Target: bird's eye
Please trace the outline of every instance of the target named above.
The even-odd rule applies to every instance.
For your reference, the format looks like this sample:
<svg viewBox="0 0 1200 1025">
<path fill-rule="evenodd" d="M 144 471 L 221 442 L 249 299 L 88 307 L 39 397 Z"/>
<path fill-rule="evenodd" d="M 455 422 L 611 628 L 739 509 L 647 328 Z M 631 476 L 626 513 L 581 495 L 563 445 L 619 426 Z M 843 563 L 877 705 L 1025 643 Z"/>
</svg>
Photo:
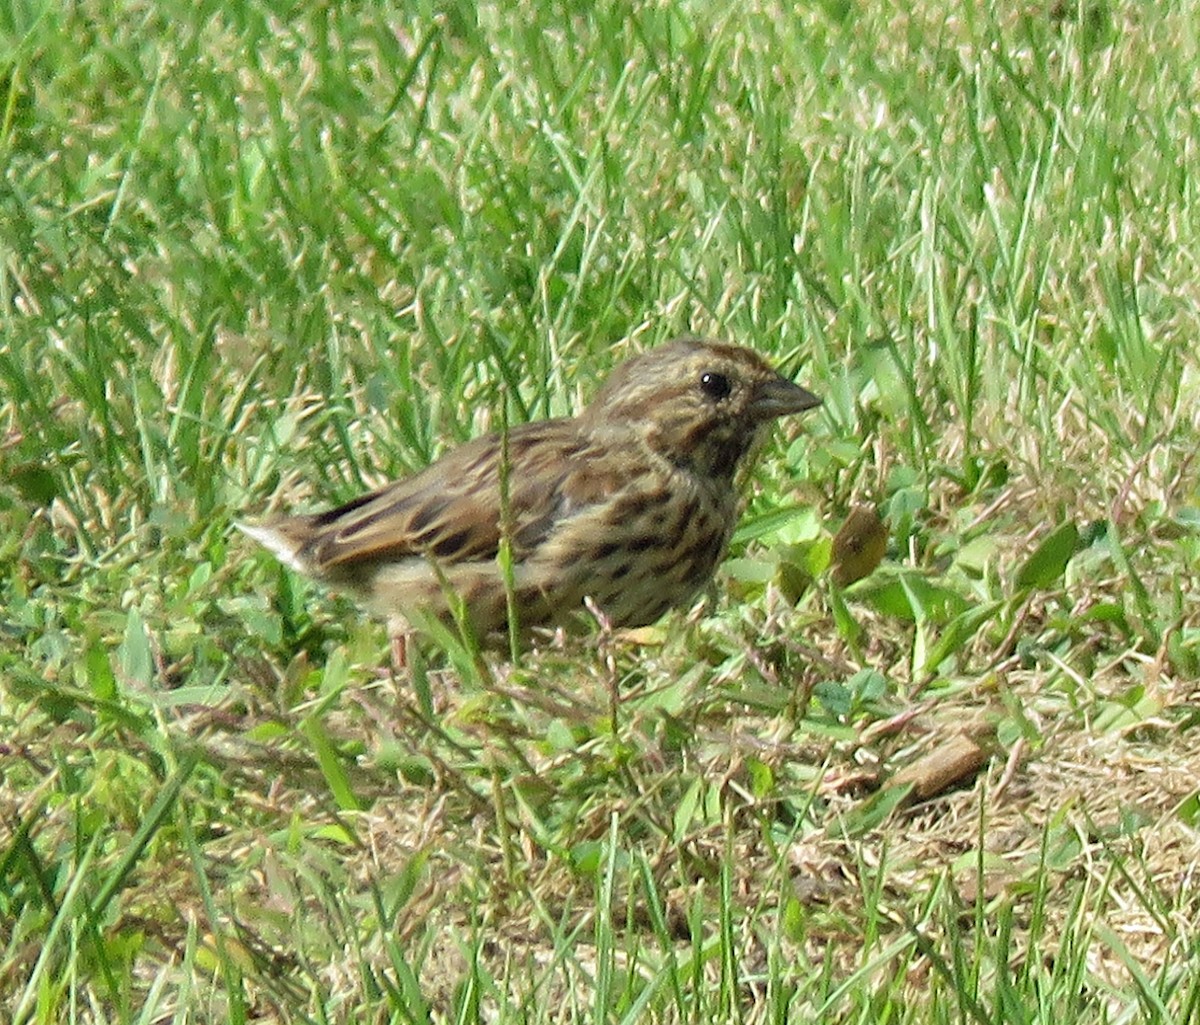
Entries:
<svg viewBox="0 0 1200 1025">
<path fill-rule="evenodd" d="M 700 378 L 700 387 L 708 397 L 714 400 L 720 400 L 725 398 L 730 394 L 732 387 L 728 377 L 723 374 L 715 372 L 703 372 Z"/>
</svg>

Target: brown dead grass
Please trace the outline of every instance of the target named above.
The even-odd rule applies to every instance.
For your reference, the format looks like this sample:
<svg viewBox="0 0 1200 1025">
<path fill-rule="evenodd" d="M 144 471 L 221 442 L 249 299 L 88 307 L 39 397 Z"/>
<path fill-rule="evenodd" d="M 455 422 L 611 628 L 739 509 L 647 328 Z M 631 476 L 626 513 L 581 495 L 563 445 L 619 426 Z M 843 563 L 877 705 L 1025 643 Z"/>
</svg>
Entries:
<svg viewBox="0 0 1200 1025">
<path fill-rule="evenodd" d="M 1127 955 L 1107 941 L 1092 944 L 1090 969 L 1118 992 L 1131 984 L 1126 955 L 1149 976 L 1183 954 L 1200 916 L 1200 838 L 1186 809 L 1200 779 L 1200 755 L 1188 724 L 1199 694 L 1145 659 L 1131 668 L 1150 684 L 1159 713 L 1090 723 L 1049 682 L 1055 671 L 1007 670 L 954 694 L 935 695 L 885 723 L 864 723 L 852 742 L 814 741 L 782 718 L 732 712 L 723 722 L 707 716 L 684 760 L 640 731 L 636 701 L 621 710 L 637 749 L 623 772 L 596 784 L 561 837 L 604 843 L 616 816 L 620 848 L 639 851 L 650 866 L 677 957 L 684 957 L 696 913 L 712 927 L 722 864 L 732 872 L 732 897 L 746 913 L 738 940 L 747 974 L 766 963 L 765 935 L 755 922 L 774 922 L 781 903 L 794 898 L 804 909 L 807 925 L 800 964 L 831 960 L 848 974 L 862 963 L 861 931 L 866 892 L 879 891 L 892 937 L 903 937 L 920 896 L 949 885 L 969 918 L 979 900 L 989 916 L 1006 904 L 1027 927 L 1037 901 L 1049 919 L 1027 956 L 1053 959 L 1056 915 L 1066 921 L 1081 890 L 1088 917 L 1117 936 Z M 537 780 L 553 789 L 563 777 L 563 754 L 545 754 L 534 727 L 568 711 L 567 697 L 500 677 L 497 688 L 524 711 L 525 735 L 475 725 L 482 753 L 473 770 L 454 764 L 455 751 L 427 733 L 410 747 L 430 759 L 435 779 L 409 784 L 375 762 L 381 735 L 404 746 L 415 715 L 406 692 L 387 680 L 355 692 L 336 722 L 340 742 L 362 744 L 367 754 L 353 771 L 357 792 L 372 799 L 369 810 L 340 814 L 316 794 L 327 793 L 305 755 L 243 741 L 247 723 L 239 717 L 192 716 L 176 724 L 204 747 L 237 796 L 238 816 L 261 824 L 249 833 L 232 822 L 228 839 L 207 844 L 211 872 L 229 871 L 228 929 L 258 960 L 262 981 L 287 979 L 304 962 L 304 928 L 361 938 L 362 948 L 325 962 L 319 973 L 329 992 L 350 995 L 360 986 L 359 959 L 387 969 L 389 941 L 419 964 L 425 996 L 444 1009 L 466 975 L 470 936 L 487 937 L 480 949 L 488 971 L 514 981 L 513 999 L 562 1001 L 580 992 L 593 964 L 598 882 L 560 850 L 552 850 L 507 783 L 498 790 L 478 769 L 490 760 L 499 778 L 523 760 L 531 773 L 523 786 L 550 809 L 564 794 L 536 794 Z M 986 745 L 991 756 L 975 778 L 863 828 L 863 814 L 892 775 L 965 728 Z M 796 798 L 803 767 L 813 781 L 812 820 L 780 851 L 763 844 L 763 830 L 779 813 L 778 795 L 755 799 L 744 768 L 749 757 L 769 765 Z M 666 782 L 679 772 L 707 781 L 721 792 L 721 816 L 691 828 L 679 844 L 666 835 L 679 793 Z M 125 905 L 144 927 L 153 894 L 169 893 L 182 922 L 203 919 L 199 897 L 187 877 L 138 879 Z M 663 956 L 643 893 L 621 873 L 611 912 L 617 930 L 643 930 L 645 947 Z M 419 862 L 412 891 L 383 929 L 365 926 L 374 913 L 373 891 L 393 893 L 398 875 Z M 1003 741 L 993 734 L 1007 701 L 1019 703 L 1037 736 Z M 351 838 L 342 843 L 287 832 L 290 824 L 340 820 Z M 1120 692 L 1130 684 L 1128 659 L 1089 682 L 1093 693 Z M 166 957 L 179 955 L 185 934 L 160 916 L 154 931 Z M 575 700 L 580 721 L 603 709 L 603 689 L 596 679 Z M 443 714 L 452 719 L 479 697 L 448 694 Z M 358 923 L 334 922 L 338 905 L 362 909 Z M 263 989 L 261 1011 L 283 999 L 276 982 Z M 564 934 L 579 937 L 564 958 Z M 919 970 L 909 984 L 926 985 Z"/>
</svg>

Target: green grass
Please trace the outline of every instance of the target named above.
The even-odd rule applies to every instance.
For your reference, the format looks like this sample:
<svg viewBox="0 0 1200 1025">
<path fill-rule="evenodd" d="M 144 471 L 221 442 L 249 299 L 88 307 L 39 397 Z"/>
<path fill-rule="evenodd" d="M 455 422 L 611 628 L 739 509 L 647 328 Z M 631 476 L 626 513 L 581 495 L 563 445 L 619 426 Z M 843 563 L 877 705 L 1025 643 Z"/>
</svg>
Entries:
<svg viewBox="0 0 1200 1025">
<path fill-rule="evenodd" d="M 816 5 L 487 6 L 83 3 L 15 2 L 0 12 L 0 1005 L 14 1021 L 1191 1022 L 1200 1016 L 1195 950 L 1200 648 L 1200 358 L 1200 208 L 1194 182 L 1199 6 L 1188 3 Z M 630 638 L 599 637 L 480 666 L 462 651 L 427 651 L 414 688 L 387 678 L 384 628 L 276 565 L 231 528 L 237 518 L 343 500 L 497 424 L 576 411 L 620 358 L 688 330 L 751 344 L 826 398 L 821 411 L 782 429 L 755 474 L 735 549 L 709 605 Z M 965 729 L 989 754 L 983 771 L 926 802 L 906 803 L 887 779 Z M 868 579 L 841 590 L 828 574 L 832 538 L 851 508 L 865 503 L 888 519 L 888 557 Z"/>
</svg>

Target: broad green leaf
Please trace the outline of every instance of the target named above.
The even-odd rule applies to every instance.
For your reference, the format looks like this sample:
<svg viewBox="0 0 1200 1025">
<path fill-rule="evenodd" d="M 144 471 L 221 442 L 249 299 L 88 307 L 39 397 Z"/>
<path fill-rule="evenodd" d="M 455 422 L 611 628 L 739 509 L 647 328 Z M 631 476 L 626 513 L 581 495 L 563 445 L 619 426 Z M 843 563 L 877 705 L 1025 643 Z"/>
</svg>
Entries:
<svg viewBox="0 0 1200 1025">
<path fill-rule="evenodd" d="M 945 622 L 969 608 L 968 600 L 956 591 L 920 573 L 905 569 L 890 573 L 884 571 L 890 567 L 885 566 L 866 580 L 853 587 L 847 594 L 854 599 L 868 603 L 881 613 L 914 622 Z"/>
<path fill-rule="evenodd" d="M 1013 578 L 1014 590 L 1021 591 L 1049 588 L 1062 579 L 1069 561 L 1078 548 L 1079 538 L 1078 529 L 1073 521 L 1067 521 L 1056 528 L 1047 535 L 1019 568 Z"/>
</svg>

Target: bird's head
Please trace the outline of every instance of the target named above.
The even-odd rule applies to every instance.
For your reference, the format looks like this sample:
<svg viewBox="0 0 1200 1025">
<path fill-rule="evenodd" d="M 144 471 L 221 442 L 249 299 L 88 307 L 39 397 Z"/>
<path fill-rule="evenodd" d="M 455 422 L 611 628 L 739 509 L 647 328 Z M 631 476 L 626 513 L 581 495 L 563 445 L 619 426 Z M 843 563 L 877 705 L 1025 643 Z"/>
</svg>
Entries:
<svg viewBox="0 0 1200 1025">
<path fill-rule="evenodd" d="M 742 458 L 753 448 L 765 428 L 777 418 L 819 406 L 821 399 L 778 374 L 758 353 L 743 347 L 701 339 L 684 338 L 662 345 L 624 363 L 610 376 L 582 415 L 585 422 L 592 431 L 604 433 L 633 431 L 649 448 L 684 469 L 706 478 L 732 479 Z"/>
</svg>

